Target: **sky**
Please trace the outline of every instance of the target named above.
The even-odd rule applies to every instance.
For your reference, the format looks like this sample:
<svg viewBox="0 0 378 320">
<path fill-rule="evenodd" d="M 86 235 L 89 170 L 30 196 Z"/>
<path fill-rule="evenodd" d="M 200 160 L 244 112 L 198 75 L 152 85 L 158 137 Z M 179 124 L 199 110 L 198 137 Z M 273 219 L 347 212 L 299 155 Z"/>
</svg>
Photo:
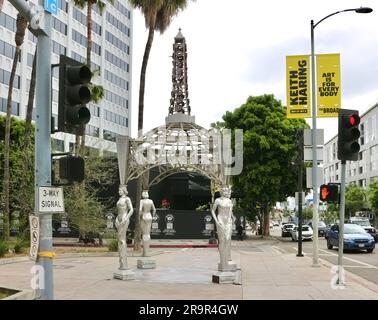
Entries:
<svg viewBox="0 0 378 320">
<path fill-rule="evenodd" d="M 357 109 L 362 113 L 378 102 L 378 2 L 374 0 L 355 1 L 351 0 L 266 0 L 262 1 L 244 0 L 198 0 L 189 2 L 188 7 L 173 18 L 171 25 L 162 35 L 156 31 L 147 68 L 147 77 L 145 93 L 144 132 L 164 124 L 168 113 L 169 101 L 172 88 L 171 78 L 172 68 L 172 45 L 180 27 L 186 40 L 188 53 L 188 83 L 191 112 L 196 118 L 196 123 L 208 129 L 211 123 L 222 120 L 222 115 L 227 111 L 231 111 L 243 104 L 249 96 L 272 94 L 286 106 L 286 56 L 293 55 L 310 54 L 310 20 L 317 22 L 327 15 L 337 11 L 364 6 L 372 7 L 374 11 L 369 14 L 358 14 L 354 12 L 344 12 L 326 19 L 315 28 L 315 53 L 340 53 L 341 79 L 341 107 L 347 109 Z M 139 10 L 134 10 L 132 81 L 132 104 L 131 126 L 133 138 L 137 133 L 137 120 L 140 70 L 148 33 Z M 317 119 L 317 128 L 324 128 L 325 142 L 337 134 L 337 117 L 327 119 Z"/>
</svg>

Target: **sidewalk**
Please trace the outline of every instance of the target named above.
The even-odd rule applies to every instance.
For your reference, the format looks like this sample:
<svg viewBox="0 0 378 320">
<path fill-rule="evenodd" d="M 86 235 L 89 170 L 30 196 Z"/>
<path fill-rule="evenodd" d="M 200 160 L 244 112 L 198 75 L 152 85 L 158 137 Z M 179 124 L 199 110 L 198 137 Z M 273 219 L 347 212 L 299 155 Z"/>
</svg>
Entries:
<svg viewBox="0 0 378 320">
<path fill-rule="evenodd" d="M 128 263 L 136 275 L 136 280 L 122 281 L 113 279 L 113 272 L 118 268 L 118 256 L 103 256 L 63 255 L 54 260 L 54 287 L 55 299 L 116 299 L 139 300 L 212 300 L 296 299 L 339 299 L 343 300 L 378 299 L 378 286 L 359 277 L 346 274 L 346 288 L 336 290 L 331 288 L 331 281 L 334 276 L 330 268 L 325 265 L 315 268 L 311 266 L 311 258 L 300 258 L 273 250 L 274 239 L 262 240 L 255 239 L 244 241 L 232 241 L 232 258 L 241 268 L 241 284 L 232 284 L 220 285 L 211 283 L 212 275 L 216 270 L 219 257 L 218 248 L 198 248 L 188 245 L 208 242 L 201 240 L 174 241 L 174 243 L 187 244 L 185 248 L 169 248 L 151 249 L 157 264 L 157 269 L 143 270 L 136 268 L 136 257 L 129 251 Z M 20 258 L 17 263 L 0 264 L 0 287 L 5 287 L 30 289 L 30 268 L 35 264 Z"/>
</svg>

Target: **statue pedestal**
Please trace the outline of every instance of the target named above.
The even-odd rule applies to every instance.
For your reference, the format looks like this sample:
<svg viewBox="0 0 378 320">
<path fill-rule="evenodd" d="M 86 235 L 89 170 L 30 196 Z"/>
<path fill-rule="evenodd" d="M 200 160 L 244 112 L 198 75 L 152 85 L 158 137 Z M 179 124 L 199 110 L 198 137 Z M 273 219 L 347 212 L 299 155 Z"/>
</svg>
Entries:
<svg viewBox="0 0 378 320">
<path fill-rule="evenodd" d="M 140 257 L 142 258 L 138 258 L 137 263 L 137 268 L 142 269 L 155 269 L 156 267 L 156 261 L 154 258 L 150 257 Z"/>
<path fill-rule="evenodd" d="M 124 270 L 118 269 L 117 271 L 113 273 L 113 277 L 116 279 L 123 280 L 134 280 L 135 278 L 135 274 L 132 270 L 128 269 Z"/>
<path fill-rule="evenodd" d="M 221 268 L 221 266 L 219 262 L 218 264 L 218 271 L 224 272 L 231 271 L 235 271 L 237 270 L 237 266 L 236 263 L 231 260 L 227 262 L 229 263 L 228 264 L 226 268 Z"/>
<path fill-rule="evenodd" d="M 212 275 L 212 281 L 213 283 L 224 284 L 233 284 L 236 278 L 236 274 L 234 272 L 230 272 L 228 271 L 226 272 L 217 272 Z"/>
</svg>

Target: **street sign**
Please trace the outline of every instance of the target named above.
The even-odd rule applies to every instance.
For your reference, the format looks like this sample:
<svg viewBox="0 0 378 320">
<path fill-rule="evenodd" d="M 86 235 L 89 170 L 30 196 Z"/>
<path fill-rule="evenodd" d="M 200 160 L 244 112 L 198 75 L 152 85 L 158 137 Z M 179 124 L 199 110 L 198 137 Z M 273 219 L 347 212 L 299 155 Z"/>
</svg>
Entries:
<svg viewBox="0 0 378 320">
<path fill-rule="evenodd" d="M 36 262 L 38 253 L 39 245 L 39 220 L 38 216 L 31 215 L 29 216 L 30 230 L 30 259 Z"/>
<path fill-rule="evenodd" d="M 63 213 L 65 212 L 64 205 L 63 188 L 61 187 L 39 187 L 39 195 L 38 199 L 39 203 L 38 208 L 39 213 Z"/>
<path fill-rule="evenodd" d="M 307 146 L 312 146 L 312 130 L 314 129 L 304 129 L 304 145 Z M 318 146 L 320 145 L 324 145 L 324 129 L 316 129 L 316 142 Z"/>
<path fill-rule="evenodd" d="M 308 188 L 312 188 L 312 168 L 306 168 L 306 187 Z M 324 171 L 323 173 L 323 168 L 319 167 L 317 167 L 317 183 L 319 187 L 322 183 L 323 185 L 323 177 Z"/>
<path fill-rule="evenodd" d="M 313 157 L 312 152 L 312 147 L 305 146 L 304 149 L 304 161 L 312 161 Z M 322 162 L 323 160 L 323 146 L 317 146 L 317 162 Z"/>
<path fill-rule="evenodd" d="M 44 3 L 44 7 L 45 11 L 50 12 L 48 13 L 55 14 L 55 16 L 58 12 L 58 8 L 57 3 L 58 0 L 45 0 Z"/>
</svg>

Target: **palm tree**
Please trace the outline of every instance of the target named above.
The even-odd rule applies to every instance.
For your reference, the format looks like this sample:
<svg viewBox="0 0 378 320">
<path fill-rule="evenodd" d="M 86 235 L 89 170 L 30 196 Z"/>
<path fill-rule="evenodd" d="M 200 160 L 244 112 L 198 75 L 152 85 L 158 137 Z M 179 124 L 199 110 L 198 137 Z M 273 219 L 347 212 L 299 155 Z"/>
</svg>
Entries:
<svg viewBox="0 0 378 320">
<path fill-rule="evenodd" d="M 130 4 L 135 8 L 140 9 L 145 19 L 145 24 L 148 29 L 148 37 L 144 53 L 141 69 L 140 79 L 139 96 L 138 119 L 138 137 L 142 135 L 143 131 L 144 98 L 145 88 L 146 71 L 155 31 L 156 30 L 163 34 L 170 24 L 173 17 L 178 14 L 179 11 L 185 9 L 188 3 L 188 0 L 129 0 Z M 137 218 L 135 219 L 134 236 L 134 250 L 139 251 L 141 248 L 141 239 L 140 220 Z M 141 194 L 142 188 L 147 186 L 143 184 L 142 179 L 147 180 L 146 177 L 140 177 L 137 182 L 137 199 L 141 199 Z M 139 210 L 138 205 L 135 210 Z M 138 215 L 137 211 L 136 218 Z"/>
<path fill-rule="evenodd" d="M 26 27 L 27 27 L 27 20 L 20 14 L 17 15 L 16 25 L 17 27 L 15 37 L 16 48 L 13 61 L 10 78 L 8 86 L 7 110 L 6 117 L 5 133 L 4 150 L 4 175 L 3 182 L 4 224 L 4 238 L 7 239 L 9 238 L 10 198 L 10 192 L 9 188 L 10 182 L 10 170 L 9 166 L 10 160 L 10 136 L 11 118 L 12 102 L 13 86 L 17 65 L 19 58 L 21 50 L 21 46 L 24 40 Z"/>
<path fill-rule="evenodd" d="M 91 62 L 92 40 L 92 15 L 93 5 L 97 5 L 98 8 L 101 13 L 105 10 L 106 3 L 100 0 L 74 0 L 75 5 L 82 9 L 87 5 L 87 41 L 86 62 L 87 66 L 91 69 Z M 92 95 L 91 100 L 97 102 L 101 100 L 104 95 L 104 91 L 102 86 L 97 86 L 92 84 L 91 89 Z M 81 129 L 81 144 L 79 141 L 79 134 L 76 135 L 76 147 L 80 153 L 84 152 L 85 144 L 85 125 L 83 125 Z M 113 4 L 113 0 L 106 0 L 110 3 Z"/>
</svg>

